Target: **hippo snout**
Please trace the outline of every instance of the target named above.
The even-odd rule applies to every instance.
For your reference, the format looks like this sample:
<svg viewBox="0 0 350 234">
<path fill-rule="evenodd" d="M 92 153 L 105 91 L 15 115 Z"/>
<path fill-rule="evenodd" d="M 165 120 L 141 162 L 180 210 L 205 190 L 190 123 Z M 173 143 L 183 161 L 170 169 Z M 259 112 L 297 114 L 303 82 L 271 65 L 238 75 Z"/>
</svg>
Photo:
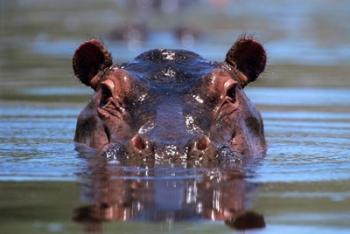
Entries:
<svg viewBox="0 0 350 234">
<path fill-rule="evenodd" d="M 214 159 L 217 155 L 217 149 L 211 141 L 208 136 L 204 135 L 203 136 L 199 136 L 189 140 L 186 144 L 182 145 L 170 144 L 163 144 L 150 139 L 146 136 L 143 136 L 137 133 L 127 144 L 125 153 L 133 157 L 138 156 L 144 158 L 144 157 L 148 158 L 152 157 L 157 158 L 171 158 L 176 156 L 176 158 L 195 160 L 199 160 L 203 157 L 208 158 L 212 158 Z"/>
</svg>

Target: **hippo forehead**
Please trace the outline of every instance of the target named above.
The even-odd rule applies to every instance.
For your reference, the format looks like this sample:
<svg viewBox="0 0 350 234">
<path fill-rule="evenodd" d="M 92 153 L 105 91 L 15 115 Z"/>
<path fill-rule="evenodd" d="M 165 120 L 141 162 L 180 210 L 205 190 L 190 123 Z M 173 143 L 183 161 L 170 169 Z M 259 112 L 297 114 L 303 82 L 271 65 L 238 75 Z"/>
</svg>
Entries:
<svg viewBox="0 0 350 234">
<path fill-rule="evenodd" d="M 135 78 L 140 81 L 147 82 L 155 92 L 161 92 L 178 92 L 183 93 L 188 91 L 192 87 L 203 77 L 212 71 L 218 64 L 204 59 L 197 54 L 189 51 L 183 50 L 159 49 L 155 49 L 143 53 L 138 56 L 131 62 L 123 64 L 121 67 L 126 70 Z"/>
</svg>

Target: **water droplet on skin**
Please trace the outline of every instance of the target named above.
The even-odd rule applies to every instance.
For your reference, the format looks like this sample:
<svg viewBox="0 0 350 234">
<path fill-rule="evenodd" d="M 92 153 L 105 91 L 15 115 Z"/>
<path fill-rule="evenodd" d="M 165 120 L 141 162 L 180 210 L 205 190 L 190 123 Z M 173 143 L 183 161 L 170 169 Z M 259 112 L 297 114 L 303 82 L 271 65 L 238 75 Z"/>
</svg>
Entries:
<svg viewBox="0 0 350 234">
<path fill-rule="evenodd" d="M 176 71 L 175 71 L 171 68 L 167 68 L 164 72 L 163 70 L 163 75 L 167 77 L 171 77 L 172 78 L 176 76 Z"/>
<path fill-rule="evenodd" d="M 164 60 L 168 60 L 171 61 L 175 59 L 175 57 L 176 53 L 172 51 L 162 51 L 162 55 Z"/>
<path fill-rule="evenodd" d="M 141 95 L 138 99 L 139 102 L 143 102 L 146 98 L 146 96 L 148 95 L 145 94 Z"/>
<path fill-rule="evenodd" d="M 138 132 L 140 134 L 144 134 L 152 130 L 155 126 L 153 121 L 149 121 L 147 122 L 142 126 L 141 127 Z"/>
<path fill-rule="evenodd" d="M 121 148 L 121 146 L 117 145 L 113 145 L 115 146 L 112 146 L 106 151 L 104 155 L 108 162 L 108 163 L 113 164 L 118 164 L 120 163 L 118 159 L 117 160 L 117 156 L 120 152 Z"/>
<path fill-rule="evenodd" d="M 193 116 L 189 115 L 186 115 L 185 118 L 185 124 L 188 131 L 192 133 L 202 133 L 202 130 L 194 123 L 194 119 Z"/>
<path fill-rule="evenodd" d="M 194 95 L 192 96 L 198 103 L 203 104 L 204 102 L 204 101 L 201 97 L 197 95 Z"/>
</svg>

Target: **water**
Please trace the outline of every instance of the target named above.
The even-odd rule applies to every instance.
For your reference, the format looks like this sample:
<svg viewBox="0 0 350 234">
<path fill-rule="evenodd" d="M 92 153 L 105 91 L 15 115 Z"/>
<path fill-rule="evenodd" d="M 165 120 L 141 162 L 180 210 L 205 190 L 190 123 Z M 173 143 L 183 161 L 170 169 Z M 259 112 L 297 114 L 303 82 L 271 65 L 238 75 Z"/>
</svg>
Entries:
<svg viewBox="0 0 350 234">
<path fill-rule="evenodd" d="M 247 87 L 247 94 L 262 112 L 269 146 L 267 156 L 262 160 L 243 167 L 215 168 L 194 168 L 161 166 L 154 168 L 140 168 L 136 166 L 124 166 L 111 162 L 107 163 L 94 155 L 78 153 L 72 140 L 77 115 L 88 101 L 91 91 L 74 80 L 71 68 L 71 55 L 80 42 L 93 35 L 105 36 L 124 15 L 114 13 L 112 9 L 119 10 L 113 1 L 84 1 L 84 7 L 77 7 L 78 1 L 61 5 L 51 1 L 45 4 L 40 1 L 25 1 L 9 2 L 1 1 L 0 92 L 0 219 L 1 233 L 89 233 L 93 232 L 114 233 L 223 233 L 241 232 L 222 221 L 238 214 L 243 208 L 263 215 L 267 227 L 248 231 L 254 233 L 348 233 L 350 229 L 350 113 L 349 40 L 350 30 L 345 23 L 349 18 L 346 10 L 350 7 L 348 1 L 311 1 L 285 7 L 286 1 L 266 1 L 271 7 L 267 8 L 259 7 L 249 1 L 237 1 L 240 11 L 230 8 L 209 12 L 204 8 L 197 9 L 197 14 L 206 24 L 197 27 L 208 30 L 203 38 L 193 45 L 183 45 L 176 41 L 169 32 L 163 32 L 162 23 L 154 17 L 152 26 L 156 31 L 146 43 L 131 50 L 124 42 L 106 41 L 117 61 L 124 61 L 135 56 L 141 51 L 154 47 L 191 48 L 205 57 L 219 59 L 223 57 L 233 38 L 241 32 L 255 32 L 265 43 L 269 52 L 269 67 L 261 79 Z M 205 14 L 218 14 L 217 21 L 205 22 Z M 105 17 L 94 17 L 99 12 Z M 220 27 L 211 27 L 219 22 Z M 234 19 L 233 24 L 226 19 Z"/>
</svg>

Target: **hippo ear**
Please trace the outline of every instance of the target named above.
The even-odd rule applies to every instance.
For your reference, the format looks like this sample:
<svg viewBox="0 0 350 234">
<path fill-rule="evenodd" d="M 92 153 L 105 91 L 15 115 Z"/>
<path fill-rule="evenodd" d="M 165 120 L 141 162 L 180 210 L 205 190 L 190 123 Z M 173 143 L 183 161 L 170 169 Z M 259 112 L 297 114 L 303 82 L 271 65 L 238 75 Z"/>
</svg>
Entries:
<svg viewBox="0 0 350 234">
<path fill-rule="evenodd" d="M 240 37 L 234 44 L 227 53 L 225 61 L 230 67 L 235 67 L 246 76 L 246 79 L 242 82 L 244 86 L 251 82 L 255 81 L 261 72 L 262 73 L 264 71 L 266 63 L 266 53 L 262 45 L 258 42 L 252 38 L 244 37 Z"/>
<path fill-rule="evenodd" d="M 99 81 L 99 77 L 95 77 L 100 71 L 112 65 L 112 57 L 110 53 L 106 49 L 103 45 L 102 42 L 96 39 L 92 39 L 83 43 L 79 47 L 75 52 L 73 59 L 73 69 L 76 76 L 82 83 L 95 89 Z"/>
</svg>

